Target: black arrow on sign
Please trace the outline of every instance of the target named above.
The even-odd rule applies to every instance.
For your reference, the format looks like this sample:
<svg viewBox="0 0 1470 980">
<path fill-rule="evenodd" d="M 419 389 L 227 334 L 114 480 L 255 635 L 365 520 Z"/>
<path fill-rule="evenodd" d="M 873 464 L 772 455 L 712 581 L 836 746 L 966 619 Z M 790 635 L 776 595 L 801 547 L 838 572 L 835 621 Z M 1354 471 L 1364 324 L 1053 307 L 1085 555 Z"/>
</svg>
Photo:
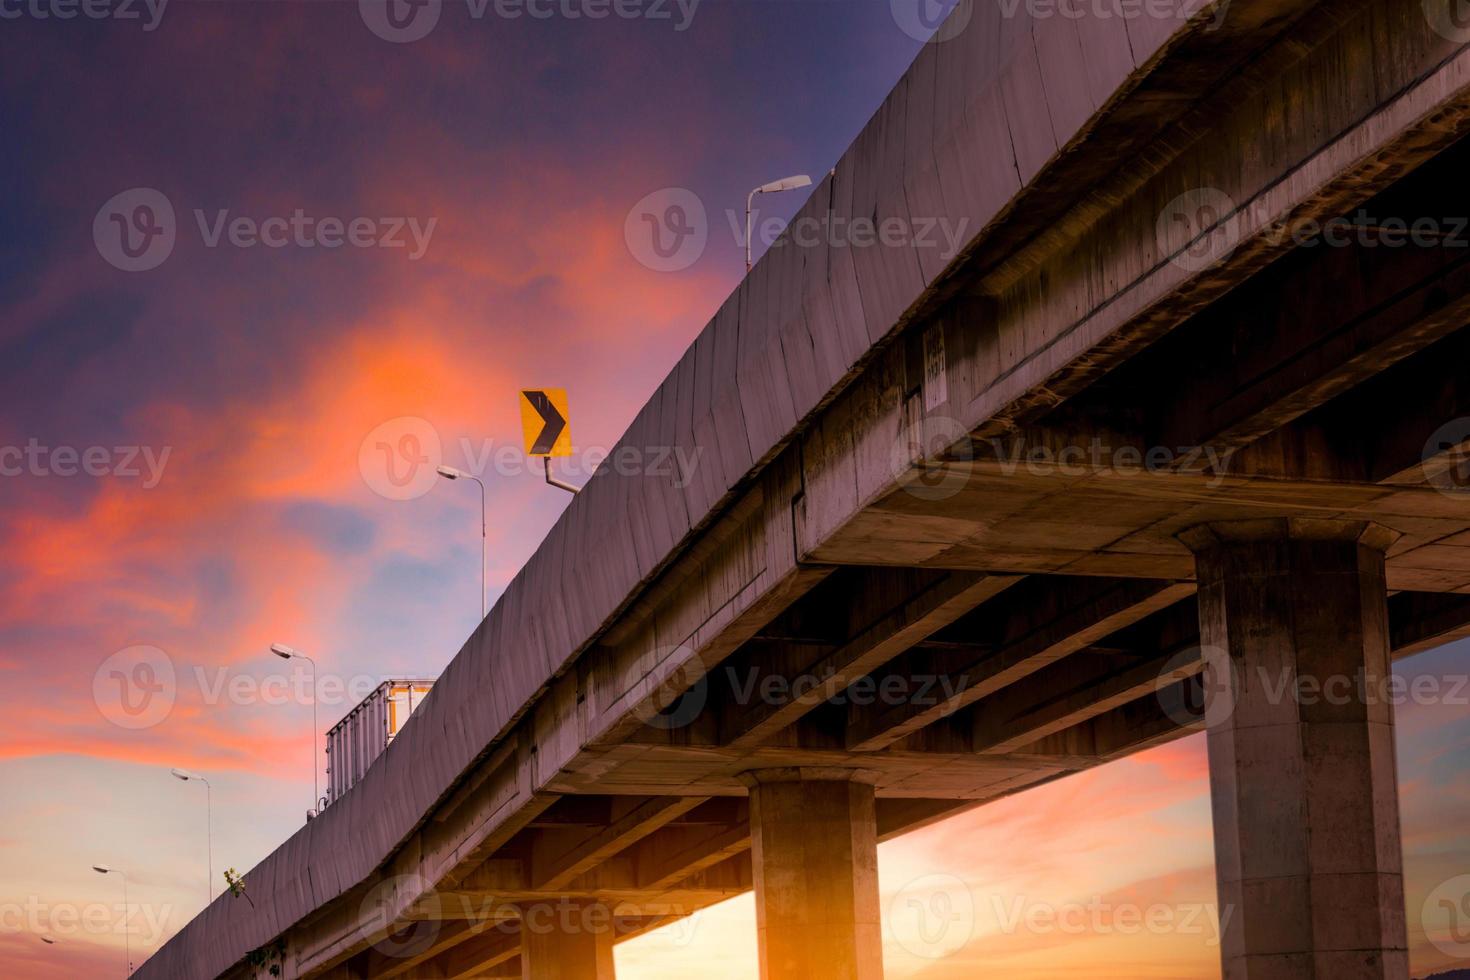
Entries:
<svg viewBox="0 0 1470 980">
<path fill-rule="evenodd" d="M 530 450 L 532 455 L 544 455 L 550 453 L 559 436 L 566 426 L 566 419 L 558 412 L 545 392 L 541 390 L 523 391 L 523 396 L 527 399 L 543 420 L 544 426 Z"/>
</svg>

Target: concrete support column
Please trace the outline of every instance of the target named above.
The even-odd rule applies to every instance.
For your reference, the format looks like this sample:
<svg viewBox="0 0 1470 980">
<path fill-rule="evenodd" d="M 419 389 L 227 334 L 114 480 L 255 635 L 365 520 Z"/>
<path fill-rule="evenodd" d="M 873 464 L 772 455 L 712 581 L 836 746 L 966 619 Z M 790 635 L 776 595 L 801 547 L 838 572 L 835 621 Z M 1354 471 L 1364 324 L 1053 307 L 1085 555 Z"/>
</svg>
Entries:
<svg viewBox="0 0 1470 980">
<path fill-rule="evenodd" d="M 597 904 L 566 901 L 533 905 L 523 909 L 521 928 L 521 973 L 523 980 L 614 980 L 613 941 L 615 937 L 611 916 L 605 907 Z"/>
<path fill-rule="evenodd" d="M 1196 555 L 1202 642 L 1206 650 L 1208 745 L 1220 910 L 1226 921 L 1222 952 L 1225 980 L 1408 980 L 1408 966 L 1392 703 L 1384 694 L 1390 675 L 1384 555 L 1395 534 L 1368 522 L 1282 519 L 1222 523 L 1193 528 L 1180 537 Z"/>
<path fill-rule="evenodd" d="M 748 773 L 753 864 L 762 980 L 882 980 L 882 948 L 876 850 L 875 796 L 870 774 L 852 770 L 813 768 L 781 768 Z"/>
</svg>

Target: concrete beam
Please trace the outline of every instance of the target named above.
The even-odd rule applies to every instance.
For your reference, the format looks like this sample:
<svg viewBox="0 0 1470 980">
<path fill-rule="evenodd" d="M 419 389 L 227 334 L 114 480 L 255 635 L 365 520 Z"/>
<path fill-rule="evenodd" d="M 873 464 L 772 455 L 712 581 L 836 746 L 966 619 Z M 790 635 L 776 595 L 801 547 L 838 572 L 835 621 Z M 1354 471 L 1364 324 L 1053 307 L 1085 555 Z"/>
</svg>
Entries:
<svg viewBox="0 0 1470 980">
<path fill-rule="evenodd" d="M 622 813 L 592 833 L 558 831 L 545 829 L 536 832 L 530 846 L 532 884 L 535 889 L 554 891 L 563 888 L 580 876 L 649 834 L 702 804 L 706 799 L 696 796 L 659 797 L 632 804 Z M 567 833 L 576 835 L 572 842 L 557 838 Z"/>
<path fill-rule="evenodd" d="M 469 980 L 469 978 L 514 977 L 520 976 L 518 958 L 521 941 L 519 930 L 510 923 L 487 928 L 483 928 L 478 934 L 452 945 L 436 956 L 416 965 L 402 974 L 403 980 Z"/>
<path fill-rule="evenodd" d="M 759 636 L 745 655 L 724 666 L 715 676 L 732 678 L 732 682 L 720 686 L 721 702 L 711 707 L 721 713 L 719 728 L 722 743 L 735 748 L 759 744 L 885 663 L 1019 581 L 1017 576 L 905 569 L 866 568 L 849 570 L 849 575 L 828 580 L 841 587 L 835 596 L 817 588 L 795 612 L 805 613 L 803 618 L 848 619 L 856 613 L 864 618 L 854 627 L 826 631 L 826 637 L 835 634 L 835 648 L 786 641 L 762 642 Z M 801 690 L 780 698 L 741 697 L 739 691 L 756 692 L 770 676 Z M 860 577 L 867 588 L 854 589 L 849 578 Z M 826 610 L 806 610 L 815 602 L 826 602 Z"/>
<path fill-rule="evenodd" d="M 982 654 L 920 649 L 892 663 L 884 672 L 907 677 L 944 675 L 953 681 L 945 689 L 955 692 L 952 696 L 885 703 L 882 699 L 851 709 L 847 724 L 847 746 L 854 751 L 873 751 L 884 747 L 1106 637 L 1111 633 L 1191 594 L 1192 584 L 1141 580 L 1119 580 L 1060 577 L 1034 577 L 1023 581 L 1001 600 L 984 607 L 934 637 L 938 640 L 978 641 L 992 646 Z"/>
</svg>

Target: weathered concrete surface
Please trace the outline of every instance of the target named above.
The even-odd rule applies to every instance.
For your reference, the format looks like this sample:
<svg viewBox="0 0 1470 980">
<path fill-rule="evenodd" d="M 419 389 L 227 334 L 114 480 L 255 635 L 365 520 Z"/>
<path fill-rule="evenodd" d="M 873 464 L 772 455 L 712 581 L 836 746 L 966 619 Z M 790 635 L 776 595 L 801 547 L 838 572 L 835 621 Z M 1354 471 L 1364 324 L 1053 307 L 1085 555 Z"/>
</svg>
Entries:
<svg viewBox="0 0 1470 980">
<path fill-rule="evenodd" d="M 287 977 L 384 975 L 378 941 L 406 923 L 485 921 L 516 905 L 569 897 L 625 904 L 630 934 L 752 887 L 746 771 L 781 766 L 836 766 L 873 771 L 880 838 L 1202 727 L 1172 710 L 1201 667 L 1172 657 L 1195 642 L 1192 555 L 1176 536 L 1195 523 L 1268 517 L 1373 520 L 1400 533 L 1385 562 L 1395 651 L 1416 650 L 1470 623 L 1467 503 L 1435 482 L 1456 469 L 1458 439 L 1422 465 L 1426 438 L 1470 407 L 1453 371 L 1466 311 L 1463 261 L 1447 252 L 1301 249 L 1281 230 L 1373 203 L 1384 214 L 1424 215 L 1459 178 L 1470 98 L 1470 52 L 1433 32 L 1418 0 L 1324 3 L 1241 0 L 1185 18 L 1005 18 L 989 0 L 961 6 L 969 27 L 921 55 L 798 217 L 966 219 L 974 237 L 948 264 L 919 248 L 773 248 L 723 306 L 629 428 L 622 443 L 702 453 L 692 484 L 603 472 L 577 497 L 394 743 L 356 788 L 246 875 L 255 909 L 221 898 L 142 967 L 140 977 L 229 975 L 249 951 L 284 936 Z M 1064 449 L 1099 438 L 1130 452 L 1195 445 L 1236 453 L 1224 469 L 1184 459 L 1146 470 L 1118 460 L 1014 467 L 1003 443 Z M 830 695 L 923 676 L 967 682 L 937 704 L 830 704 Z M 786 698 L 741 698 L 749 670 L 783 679 L 814 672 L 818 686 Z M 1205 187 L 1225 198 L 1214 220 L 1161 221 L 1182 194 Z M 453 974 L 453 944 L 424 962 L 428 975 Z"/>
<path fill-rule="evenodd" d="M 545 916 L 545 921 L 528 921 L 522 925 L 523 944 L 521 956 L 523 980 L 614 980 L 613 933 L 608 926 L 611 916 L 602 905 L 580 903 L 572 907 L 573 915 Z"/>
<path fill-rule="evenodd" d="M 1383 554 L 1397 535 L 1368 522 L 1261 520 L 1197 526 L 1184 536 L 1198 557 L 1202 638 L 1218 652 L 1211 662 L 1219 703 L 1212 706 L 1208 739 L 1220 907 L 1235 910 L 1221 938 L 1225 977 L 1231 980 L 1311 980 L 1323 977 L 1405 979 L 1409 976 L 1392 702 L 1385 697 L 1391 673 Z"/>
<path fill-rule="evenodd" d="M 873 787 L 860 770 L 780 768 L 748 773 L 759 954 L 762 980 L 810 980 L 814 977 L 831 977 L 835 980 L 881 980 L 883 958 L 878 886 L 876 809 Z"/>
</svg>

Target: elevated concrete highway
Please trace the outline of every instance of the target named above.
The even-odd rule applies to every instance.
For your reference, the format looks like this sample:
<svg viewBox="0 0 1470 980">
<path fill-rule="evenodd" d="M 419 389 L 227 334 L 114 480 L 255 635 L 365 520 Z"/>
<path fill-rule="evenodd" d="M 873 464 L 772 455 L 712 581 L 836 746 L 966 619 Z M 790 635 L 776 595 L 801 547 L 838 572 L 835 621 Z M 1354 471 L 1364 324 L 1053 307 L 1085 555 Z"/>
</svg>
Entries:
<svg viewBox="0 0 1470 980">
<path fill-rule="evenodd" d="M 290 978 L 435 977 L 611 978 L 611 944 L 754 887 L 765 978 L 881 977 L 876 842 L 1023 790 L 1207 728 L 1221 900 L 1235 908 L 1222 950 L 1227 978 L 1408 977 L 1391 705 L 1360 693 L 1401 657 L 1470 631 L 1470 501 L 1459 489 L 1470 431 L 1470 233 L 1462 227 L 1470 58 L 1448 2 L 1262 0 L 1092 9 L 1080 20 L 973 0 L 923 52 L 797 218 L 968 222 L 968 246 L 950 260 L 919 243 L 774 247 L 730 297 L 630 426 L 622 444 L 699 453 L 692 481 L 600 472 L 576 498 L 367 778 L 245 876 L 254 907 L 223 896 L 141 967 L 141 978 L 251 977 L 268 961 Z M 1366 676 L 1346 698 L 1281 697 L 1276 679 L 1326 684 Z"/>
</svg>

